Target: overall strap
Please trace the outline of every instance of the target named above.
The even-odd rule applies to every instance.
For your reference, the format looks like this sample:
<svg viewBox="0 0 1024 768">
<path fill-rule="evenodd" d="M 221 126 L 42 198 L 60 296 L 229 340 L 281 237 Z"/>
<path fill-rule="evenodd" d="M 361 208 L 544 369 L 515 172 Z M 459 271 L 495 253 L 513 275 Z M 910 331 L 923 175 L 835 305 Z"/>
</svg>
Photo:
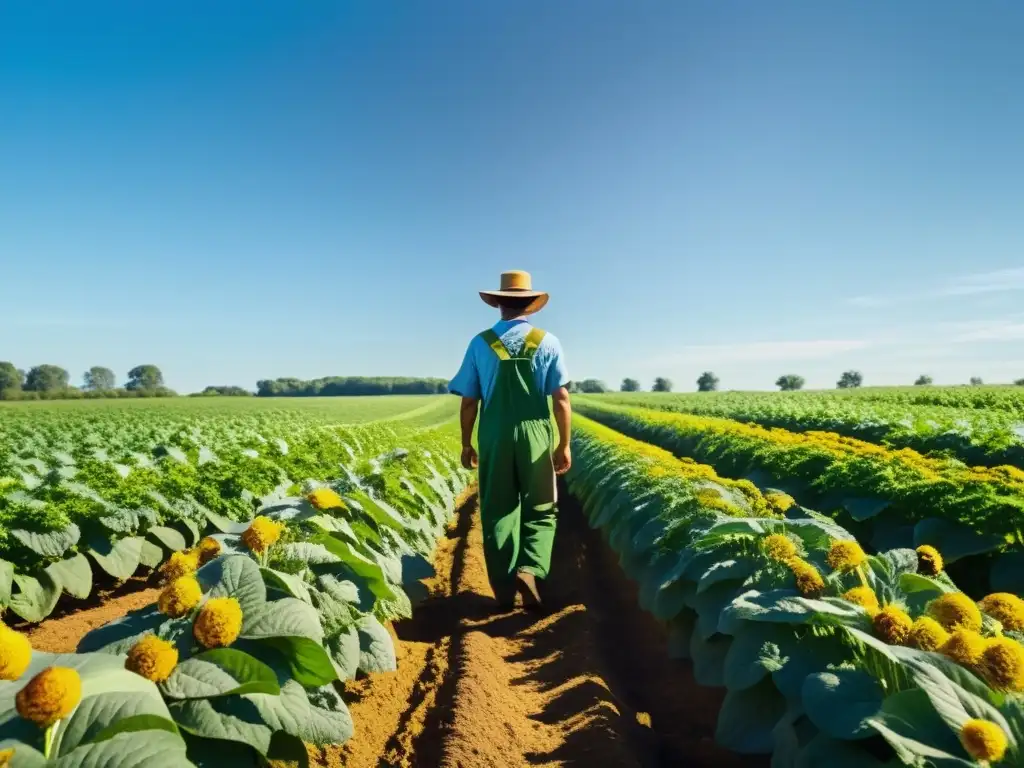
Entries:
<svg viewBox="0 0 1024 768">
<path fill-rule="evenodd" d="M 532 328 L 526 336 L 521 354 L 521 356 L 527 359 L 532 359 L 538 350 L 546 334 L 545 331 L 538 328 Z"/>
<path fill-rule="evenodd" d="M 511 357 L 508 351 L 497 335 L 493 330 L 489 329 L 479 334 L 485 343 L 493 350 L 499 359 L 503 361 L 510 360 Z"/>
</svg>

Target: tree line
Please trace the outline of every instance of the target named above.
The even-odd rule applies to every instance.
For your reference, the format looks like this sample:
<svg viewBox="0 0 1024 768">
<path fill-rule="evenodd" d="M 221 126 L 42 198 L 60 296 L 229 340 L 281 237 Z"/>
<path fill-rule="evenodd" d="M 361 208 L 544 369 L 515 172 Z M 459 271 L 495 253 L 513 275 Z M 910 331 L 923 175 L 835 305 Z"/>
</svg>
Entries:
<svg viewBox="0 0 1024 768">
<path fill-rule="evenodd" d="M 118 388 L 116 374 L 111 369 L 101 366 L 93 366 L 83 374 L 81 386 L 71 385 L 69 372 L 61 366 L 50 364 L 37 365 L 27 371 L 17 368 L 11 361 L 0 361 L 0 400 L 63 399 L 86 398 L 149 397 L 175 396 L 175 392 L 164 385 L 163 374 L 157 366 L 150 364 L 138 365 L 131 369 L 123 386 Z"/>
<path fill-rule="evenodd" d="M 597 379 L 587 379 L 570 385 L 570 393 L 593 394 L 611 392 L 610 388 L 602 381 Z M 797 391 L 803 389 L 806 383 L 805 378 L 797 374 L 783 374 L 776 380 L 775 385 L 781 391 Z M 851 389 L 863 386 L 863 374 L 855 370 L 849 370 L 842 373 L 836 384 L 837 389 Z M 720 378 L 711 371 L 705 371 L 696 379 L 697 392 L 710 392 L 719 390 Z M 636 378 L 624 378 L 619 387 L 619 392 L 638 392 L 642 390 L 642 385 Z M 652 385 L 651 392 L 670 392 L 674 389 L 670 379 L 658 377 Z M 914 381 L 914 386 L 929 386 L 933 384 L 931 375 L 923 374 Z M 985 382 L 979 377 L 972 377 L 969 382 L 971 386 L 981 386 Z M 1019 379 L 1012 382 L 1018 386 L 1024 386 L 1024 379 Z"/>
<path fill-rule="evenodd" d="M 312 380 L 303 380 L 295 378 L 282 378 L 258 381 L 256 395 L 260 397 L 298 397 L 343 396 L 406 395 L 446 394 L 448 390 L 448 383 L 445 379 L 429 378 L 395 377 L 326 377 Z"/>
</svg>

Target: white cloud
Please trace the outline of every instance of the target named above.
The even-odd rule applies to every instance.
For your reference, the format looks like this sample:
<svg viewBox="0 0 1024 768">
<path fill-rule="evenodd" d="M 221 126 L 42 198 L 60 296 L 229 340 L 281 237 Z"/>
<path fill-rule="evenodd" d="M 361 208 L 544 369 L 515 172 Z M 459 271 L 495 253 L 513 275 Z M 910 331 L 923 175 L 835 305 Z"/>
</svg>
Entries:
<svg viewBox="0 0 1024 768">
<path fill-rule="evenodd" d="M 940 285 L 934 286 L 920 292 L 909 292 L 901 294 L 871 294 L 855 296 L 845 299 L 844 303 L 850 306 L 865 308 L 881 307 L 903 302 L 910 302 L 1000 292 L 1019 291 L 1024 290 L 1024 268 L 1010 268 L 1006 269 L 963 275 L 949 279 Z"/>
<path fill-rule="evenodd" d="M 1005 320 L 998 320 L 994 321 L 981 321 L 974 323 L 965 323 L 963 329 L 952 336 L 950 341 L 954 343 L 965 343 L 983 341 L 1010 341 L 1024 339 L 1024 323 Z"/>
</svg>

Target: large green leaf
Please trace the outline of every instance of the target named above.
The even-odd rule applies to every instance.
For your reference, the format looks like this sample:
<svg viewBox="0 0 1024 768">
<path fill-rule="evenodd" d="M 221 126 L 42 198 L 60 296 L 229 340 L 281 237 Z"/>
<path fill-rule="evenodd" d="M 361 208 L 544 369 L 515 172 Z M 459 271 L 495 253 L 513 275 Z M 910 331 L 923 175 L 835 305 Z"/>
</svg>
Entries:
<svg viewBox="0 0 1024 768">
<path fill-rule="evenodd" d="M 276 695 L 281 692 L 277 676 L 272 669 L 252 656 L 233 648 L 220 648 L 207 651 L 184 661 L 177 665 L 171 675 L 160 687 L 167 698 L 180 700 L 248 693 L 262 693 Z"/>
<path fill-rule="evenodd" d="M 79 599 L 86 599 L 90 594 L 93 582 L 91 565 L 85 555 L 77 553 L 70 558 L 50 564 L 46 570 L 54 579 L 62 585 L 63 589 L 73 596 Z"/>
<path fill-rule="evenodd" d="M 924 691 L 911 688 L 886 697 L 878 714 L 870 719 L 869 723 L 889 744 L 904 763 L 933 766 L 937 768 L 957 768 L 975 765 L 968 757 L 955 734 L 935 711 Z"/>
<path fill-rule="evenodd" d="M 791 626 L 765 623 L 748 622 L 743 624 L 735 635 L 727 653 L 724 664 L 724 686 L 730 690 L 739 690 L 754 686 L 772 671 L 764 662 L 765 645 L 769 644 L 790 646 L 794 637 L 794 631 Z"/>
<path fill-rule="evenodd" d="M 0 559 L 0 608 L 6 606 L 10 601 L 13 583 L 14 567 L 12 563 Z"/>
<path fill-rule="evenodd" d="M 869 720 L 877 716 L 881 709 L 884 693 L 877 681 L 869 675 L 859 670 L 843 669 L 808 675 L 803 686 L 803 698 L 808 716 L 821 731 L 834 738 L 848 740 L 867 738 L 873 733 Z"/>
<path fill-rule="evenodd" d="M 131 768 L 191 768 L 192 764 L 187 758 L 184 741 L 177 734 L 158 730 L 123 733 L 97 743 L 85 745 L 61 757 L 55 764 L 55 768 Z"/>
<path fill-rule="evenodd" d="M 158 567 L 164 560 L 164 551 L 162 547 L 148 540 L 144 540 L 140 554 L 140 565 L 147 568 L 154 569 Z"/>
<path fill-rule="evenodd" d="M 344 681 L 354 678 L 360 666 L 361 654 L 361 636 L 354 625 L 350 625 L 329 636 L 325 641 L 325 646 L 329 653 L 334 664 L 339 680 Z"/>
<path fill-rule="evenodd" d="M 990 574 L 990 582 L 992 590 L 996 592 L 1008 592 L 1019 595 L 1024 593 L 1024 552 L 1008 552 L 999 555 L 992 564 Z"/>
<path fill-rule="evenodd" d="M 103 685 L 111 689 L 92 694 L 87 685 L 89 678 L 83 679 L 83 699 L 69 719 L 60 724 L 56 738 L 59 744 L 60 754 L 67 754 L 81 745 L 114 737 L 120 732 L 132 730 L 142 723 L 142 730 L 162 730 L 177 733 L 166 706 L 155 688 L 142 690 L 117 690 L 113 687 L 121 683 L 113 678 L 133 674 L 122 669 L 118 673 L 105 673 L 112 679 L 102 681 Z"/>
<path fill-rule="evenodd" d="M 160 526 L 153 526 L 146 532 L 146 536 L 165 548 L 173 552 L 185 550 L 188 546 L 185 538 L 182 533 L 175 529 L 170 527 Z"/>
<path fill-rule="evenodd" d="M 773 746 L 773 730 L 787 710 L 786 700 L 776 689 L 769 677 L 752 687 L 728 692 L 720 710 L 715 735 L 716 742 L 733 751 L 743 754 L 770 754 Z"/>
<path fill-rule="evenodd" d="M 337 674 L 323 643 L 323 632 L 317 612 L 313 607 L 295 598 L 283 598 L 263 605 L 244 614 L 242 631 L 239 639 L 262 643 L 275 649 L 283 655 L 294 679 L 307 686 L 317 686 L 329 683 L 337 678 Z"/>
<path fill-rule="evenodd" d="M 62 591 L 62 584 L 46 571 L 39 573 L 39 579 L 23 574 L 14 574 L 13 580 L 19 591 L 12 596 L 9 605 L 9 609 L 28 622 L 39 622 L 46 618 L 54 609 Z"/>
<path fill-rule="evenodd" d="M 225 534 L 242 534 L 247 530 L 250 524 L 248 521 L 244 522 L 236 522 L 224 516 L 209 510 L 204 510 L 204 514 L 211 526 L 218 531 Z"/>
<path fill-rule="evenodd" d="M 803 597 L 792 590 L 779 589 L 761 593 L 753 590 L 737 597 L 722 613 L 719 626 L 720 631 L 731 634 L 739 621 L 746 620 L 795 624 L 824 623 L 841 620 L 852 622 L 864 621 L 865 617 L 863 610 L 851 603 L 835 598 L 812 599 Z"/>
<path fill-rule="evenodd" d="M 397 659 L 392 637 L 385 627 L 372 615 L 361 617 L 357 622 L 356 627 L 358 632 L 360 649 L 359 669 L 367 673 L 384 672 L 394 672 L 397 668 Z"/>
<path fill-rule="evenodd" d="M 694 631 L 691 638 L 690 653 L 693 665 L 694 676 L 699 685 L 710 687 L 719 687 L 724 685 L 724 664 L 732 640 L 730 636 L 718 634 L 706 639 L 698 632 Z"/>
<path fill-rule="evenodd" d="M 996 550 L 1005 543 L 1003 537 L 995 534 L 983 534 L 962 523 L 944 518 L 926 518 L 916 523 L 914 533 L 914 546 L 929 545 L 937 548 L 946 562 L 950 563 L 967 556 L 981 554 Z"/>
<path fill-rule="evenodd" d="M 275 570 L 262 566 L 260 570 L 267 587 L 276 589 L 290 596 L 311 604 L 312 600 L 308 586 L 300 576 Z"/>
<path fill-rule="evenodd" d="M 38 555 L 45 558 L 61 558 L 68 549 L 78 543 L 81 533 L 79 527 L 72 522 L 60 530 L 42 533 L 19 529 L 11 530 L 10 533 L 15 539 Z"/>
<path fill-rule="evenodd" d="M 289 542 L 280 547 L 281 556 L 288 560 L 296 560 L 309 565 L 320 565 L 337 563 L 341 562 L 341 558 L 334 554 L 323 545 L 309 542 Z"/>
<path fill-rule="evenodd" d="M 246 555 L 229 555 L 216 558 L 200 568 L 196 573 L 196 577 L 210 598 L 221 597 L 234 597 L 239 603 L 245 616 L 262 608 L 266 602 L 266 589 L 259 566 Z"/>
<path fill-rule="evenodd" d="M 841 500 L 841 504 L 855 521 L 859 522 L 876 517 L 891 505 L 891 501 L 886 499 L 859 497 L 848 497 Z"/>
<path fill-rule="evenodd" d="M 98 539 L 94 542 L 88 552 L 102 569 L 117 580 L 124 581 L 131 577 L 139 567 L 144 539 L 140 537 L 126 537 L 113 543 L 105 539 Z"/>
</svg>

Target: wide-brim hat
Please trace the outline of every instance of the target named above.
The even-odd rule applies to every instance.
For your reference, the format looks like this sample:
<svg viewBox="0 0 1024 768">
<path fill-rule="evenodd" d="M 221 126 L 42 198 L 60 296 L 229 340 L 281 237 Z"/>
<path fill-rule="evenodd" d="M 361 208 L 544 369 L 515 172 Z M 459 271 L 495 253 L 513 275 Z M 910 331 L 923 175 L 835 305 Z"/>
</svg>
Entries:
<svg viewBox="0 0 1024 768">
<path fill-rule="evenodd" d="M 533 290 L 531 273 L 519 270 L 502 272 L 500 279 L 500 289 L 495 291 L 480 291 L 480 295 L 483 301 L 493 307 L 500 307 L 501 298 L 534 299 L 523 309 L 523 314 L 531 314 L 537 312 L 547 304 L 549 299 L 549 293 Z"/>
</svg>

